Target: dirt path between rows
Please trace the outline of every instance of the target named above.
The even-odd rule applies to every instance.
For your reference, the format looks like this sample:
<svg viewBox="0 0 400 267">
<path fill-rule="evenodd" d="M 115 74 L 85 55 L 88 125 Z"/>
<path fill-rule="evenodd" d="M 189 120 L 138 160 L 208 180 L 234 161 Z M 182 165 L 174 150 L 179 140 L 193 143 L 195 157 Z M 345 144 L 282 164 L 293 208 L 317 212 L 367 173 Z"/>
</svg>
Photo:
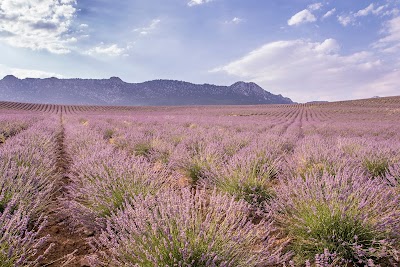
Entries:
<svg viewBox="0 0 400 267">
<path fill-rule="evenodd" d="M 91 248 L 86 239 L 93 234 L 91 233 L 80 231 L 71 227 L 71 221 L 72 219 L 69 212 L 64 207 L 63 202 L 68 195 L 67 192 L 67 187 L 71 182 L 67 175 L 70 161 L 65 149 L 65 132 L 63 115 L 61 113 L 60 120 L 61 126 L 62 128 L 57 140 L 58 144 L 57 167 L 60 177 L 56 185 L 57 191 L 53 197 L 51 206 L 49 205 L 47 214 L 48 218 L 48 224 L 41 234 L 43 236 L 50 235 L 50 239 L 44 247 L 48 247 L 50 244 L 54 244 L 50 251 L 40 263 L 40 266 L 45 267 L 60 267 L 58 266 L 72 267 L 76 266 L 78 267 L 91 266 L 84 257 L 90 254 Z"/>
</svg>

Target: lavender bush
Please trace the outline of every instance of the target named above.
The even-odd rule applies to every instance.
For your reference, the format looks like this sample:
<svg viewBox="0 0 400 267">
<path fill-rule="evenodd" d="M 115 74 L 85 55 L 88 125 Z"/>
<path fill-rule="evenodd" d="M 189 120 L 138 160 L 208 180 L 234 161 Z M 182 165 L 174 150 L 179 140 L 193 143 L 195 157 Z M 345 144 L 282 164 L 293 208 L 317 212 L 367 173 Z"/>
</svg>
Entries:
<svg viewBox="0 0 400 267">
<path fill-rule="evenodd" d="M 32 227 L 32 213 L 25 207 L 18 205 L 18 209 L 16 203 L 11 202 L 0 214 L 0 227 L 1 231 L 0 238 L 0 267 L 23 266 L 34 266 L 38 265 L 41 258 L 49 251 L 50 247 L 43 254 L 39 255 L 38 250 L 44 246 L 48 238 L 47 236 L 41 237 L 39 236 L 41 232 L 46 225 L 46 221 L 41 218 L 38 219 L 33 228 Z"/>
<path fill-rule="evenodd" d="M 227 193 L 233 196 L 237 199 L 243 199 L 252 205 L 255 209 L 260 210 L 264 208 L 266 203 L 272 199 L 275 195 L 274 189 L 274 185 L 277 181 L 278 176 L 280 172 L 280 161 L 272 156 L 264 153 L 254 154 L 254 149 L 234 156 L 231 160 L 220 169 L 214 170 L 215 178 L 213 182 L 218 190 L 222 192 Z"/>
<path fill-rule="evenodd" d="M 76 182 L 71 190 L 71 194 L 85 207 L 100 216 L 107 216 L 123 206 L 123 202 L 128 198 L 141 194 L 155 194 L 164 187 L 168 178 L 161 169 L 156 171 L 152 169 L 150 164 L 142 160 L 129 159 L 125 155 L 117 154 L 112 154 L 97 159 L 96 163 L 92 162 L 89 169 L 87 161 L 76 163 L 74 166 L 74 172 L 79 174 L 79 176 L 70 176 Z"/>
<path fill-rule="evenodd" d="M 400 193 L 400 162 L 389 167 L 387 175 L 385 177 L 388 182 L 389 185 L 395 188 L 396 191 Z"/>
<path fill-rule="evenodd" d="M 222 147 L 211 141 L 209 143 L 196 139 L 194 140 L 186 140 L 184 144 L 179 145 L 171 156 L 171 164 L 172 168 L 176 169 L 187 178 L 186 179 L 191 186 L 196 186 L 197 184 L 206 182 L 212 178 L 210 174 L 211 169 L 219 168 L 224 162 L 224 155 L 222 151 Z"/>
<path fill-rule="evenodd" d="M 4 143 L 7 139 L 11 137 L 28 128 L 38 120 L 39 120 L 39 118 L 34 116 L 33 117 L 29 116 L 25 117 L 20 116 L 16 116 L 14 115 L 10 120 L 10 116 L 5 117 L 0 115 L 0 144 Z"/>
<path fill-rule="evenodd" d="M 290 162 L 287 167 L 289 176 L 295 176 L 299 175 L 304 178 L 311 174 L 317 174 L 322 175 L 326 173 L 333 175 L 339 170 L 345 166 L 349 166 L 349 158 L 338 149 L 336 145 L 336 140 L 332 138 L 326 139 L 318 135 L 311 136 L 308 136 L 299 142 L 295 149 L 293 157 L 290 157 L 288 161 Z"/>
<path fill-rule="evenodd" d="M 295 253 L 294 261 L 299 264 L 307 260 L 313 261 L 316 255 L 324 254 L 325 250 L 335 254 L 335 260 L 339 261 L 341 265 L 350 264 L 358 266 L 363 266 L 370 263 L 386 265 L 397 265 L 400 256 L 399 243 L 400 219 L 399 196 L 381 180 L 364 177 L 360 171 L 344 171 L 334 176 L 327 175 L 311 175 L 304 178 L 295 178 L 284 181 L 277 191 L 278 198 L 275 204 L 276 218 L 276 224 L 279 228 L 283 236 L 291 240 L 287 249 Z"/>
<path fill-rule="evenodd" d="M 29 205 L 36 206 L 39 212 L 47 205 L 54 189 L 54 183 L 57 178 L 57 149 L 56 138 L 59 130 L 56 123 L 47 121 L 31 127 L 30 130 L 14 137 L 1 147 L 0 152 L 1 157 L 0 162 L 0 173 L 3 179 L 0 179 L 1 191 L 3 198 L 1 202 L 0 209 L 4 209 L 8 201 L 17 196 L 29 209 Z"/>
<path fill-rule="evenodd" d="M 244 202 L 238 202 L 227 196 L 200 190 L 193 192 L 186 188 L 181 191 L 173 192 L 165 192 L 156 196 L 136 196 L 130 203 L 126 203 L 124 209 L 117 212 L 108 219 L 107 227 L 97 240 L 97 245 L 105 248 L 108 253 L 104 253 L 102 264 L 106 266 L 266 266 L 277 263 L 281 260 L 279 248 L 272 249 L 273 241 L 270 237 L 271 225 L 263 221 L 256 226 L 248 220 L 249 208 Z"/>
<path fill-rule="evenodd" d="M 89 130 L 83 131 L 78 131 L 74 128 L 67 128 L 67 132 L 72 136 L 66 140 L 70 143 L 68 152 L 75 155 L 71 163 L 69 177 L 73 182 L 69 188 L 70 200 L 66 200 L 68 207 L 76 211 L 74 215 L 79 220 L 83 220 L 87 223 L 92 224 L 99 218 L 107 217 L 122 207 L 124 202 L 137 195 L 155 194 L 167 186 L 168 174 L 164 169 L 154 169 L 152 165 L 143 158 L 139 158 L 133 157 L 124 151 L 114 150 L 111 144 L 103 142 L 101 136 Z"/>
<path fill-rule="evenodd" d="M 57 123 L 51 120 L 46 120 L 33 125 L 27 130 L 9 138 L 0 148 L 0 266 L 36 266 L 43 255 L 39 255 L 37 251 L 43 247 L 48 237 L 40 237 L 42 231 L 46 224 L 44 212 L 55 190 L 54 185 L 59 176 L 57 171 L 57 146 L 56 139 L 60 129 Z"/>
</svg>

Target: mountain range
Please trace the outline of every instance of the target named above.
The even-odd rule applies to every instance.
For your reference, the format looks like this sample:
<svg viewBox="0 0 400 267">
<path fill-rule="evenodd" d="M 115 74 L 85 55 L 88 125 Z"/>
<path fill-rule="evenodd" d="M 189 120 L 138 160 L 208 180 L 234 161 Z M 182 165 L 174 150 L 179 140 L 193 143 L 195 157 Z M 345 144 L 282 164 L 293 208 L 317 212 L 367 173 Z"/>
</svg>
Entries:
<svg viewBox="0 0 400 267">
<path fill-rule="evenodd" d="M 89 105 L 132 106 L 160 106 L 183 105 L 243 105 L 266 104 L 289 104 L 293 103 L 291 99 L 270 93 L 254 83 L 239 82 L 235 83 L 230 86 L 220 86 L 208 84 L 194 84 L 182 81 L 166 80 L 156 80 L 139 83 L 128 83 L 115 76 L 108 79 L 62 79 L 54 78 L 37 79 L 33 78 L 19 79 L 11 75 L 9 75 L 0 80 L 0 101 L 7 101 L 37 103 L 52 104 Z"/>
</svg>

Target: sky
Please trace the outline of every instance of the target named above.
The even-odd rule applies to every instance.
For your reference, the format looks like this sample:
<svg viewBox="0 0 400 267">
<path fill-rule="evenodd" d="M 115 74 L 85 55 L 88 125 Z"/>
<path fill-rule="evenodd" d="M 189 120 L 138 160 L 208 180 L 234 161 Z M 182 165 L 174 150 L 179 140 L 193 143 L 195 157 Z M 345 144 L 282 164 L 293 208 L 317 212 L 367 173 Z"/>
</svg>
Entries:
<svg viewBox="0 0 400 267">
<path fill-rule="evenodd" d="M 400 95 L 400 0 L 342 0 L 332 1 L 280 0 L 118 0 L 0 0 L 0 77 L 11 74 L 21 78 L 29 77 L 42 78 L 48 77 L 71 78 L 106 78 L 117 76 L 127 82 L 140 82 L 156 79 L 171 79 L 203 84 L 230 85 L 237 81 L 255 82 L 268 91 L 286 96 L 297 102 L 318 101 L 332 101 L 383 96 Z"/>
</svg>

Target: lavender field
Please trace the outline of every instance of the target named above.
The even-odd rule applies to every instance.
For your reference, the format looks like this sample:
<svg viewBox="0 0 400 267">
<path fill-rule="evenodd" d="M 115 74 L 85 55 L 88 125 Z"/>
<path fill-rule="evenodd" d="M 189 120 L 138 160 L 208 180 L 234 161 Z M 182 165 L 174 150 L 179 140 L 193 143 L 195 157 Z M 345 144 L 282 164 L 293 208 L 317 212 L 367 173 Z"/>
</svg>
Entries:
<svg viewBox="0 0 400 267">
<path fill-rule="evenodd" d="M 100 107 L 41 105 L 0 102 L 0 266 L 123 266 L 158 267 L 175 266 L 185 267 L 210 266 L 400 266 L 400 97 L 383 98 L 320 104 L 202 107 Z"/>
</svg>

